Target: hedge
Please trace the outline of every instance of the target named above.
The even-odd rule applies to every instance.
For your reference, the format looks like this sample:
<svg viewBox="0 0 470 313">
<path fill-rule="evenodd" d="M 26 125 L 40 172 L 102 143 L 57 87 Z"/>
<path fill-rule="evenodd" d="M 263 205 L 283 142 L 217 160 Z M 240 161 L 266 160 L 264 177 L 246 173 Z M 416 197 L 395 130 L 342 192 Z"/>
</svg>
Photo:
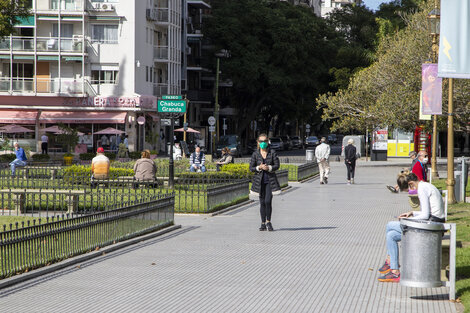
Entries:
<svg viewBox="0 0 470 313">
<path fill-rule="evenodd" d="M 91 177 L 91 166 L 85 165 L 73 165 L 64 169 L 64 177 L 78 176 L 82 177 L 85 176 Z M 115 178 L 119 176 L 134 176 L 134 172 L 133 169 L 118 168 L 112 167 L 110 168 L 109 177 L 111 178 Z"/>
<path fill-rule="evenodd" d="M 0 162 L 11 162 L 16 159 L 16 154 L 4 154 L 0 155 Z"/>
<path fill-rule="evenodd" d="M 36 154 L 32 155 L 32 160 L 35 161 L 48 161 L 50 160 L 50 156 L 47 154 Z"/>
</svg>

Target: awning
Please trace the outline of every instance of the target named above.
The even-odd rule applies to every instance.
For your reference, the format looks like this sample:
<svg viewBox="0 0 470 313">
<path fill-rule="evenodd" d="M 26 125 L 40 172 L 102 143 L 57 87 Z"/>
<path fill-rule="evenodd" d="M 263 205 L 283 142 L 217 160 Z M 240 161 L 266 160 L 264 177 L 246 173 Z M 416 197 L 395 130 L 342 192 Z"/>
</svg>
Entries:
<svg viewBox="0 0 470 313">
<path fill-rule="evenodd" d="M 28 124 L 32 125 L 36 123 L 36 119 L 38 112 L 36 111 L 29 111 L 9 110 L 0 110 L 0 123 L 9 124 Z"/>
<path fill-rule="evenodd" d="M 160 118 L 158 114 L 152 113 L 147 113 L 152 119 L 152 121 L 157 122 L 161 119 Z"/>
<path fill-rule="evenodd" d="M 125 123 L 126 112 L 83 112 L 85 111 L 77 112 L 51 111 L 43 111 L 39 119 L 40 123 L 72 123 L 77 124 L 81 123 L 90 124 L 94 123 L 99 124 L 108 124 L 118 123 L 120 124 Z"/>
</svg>

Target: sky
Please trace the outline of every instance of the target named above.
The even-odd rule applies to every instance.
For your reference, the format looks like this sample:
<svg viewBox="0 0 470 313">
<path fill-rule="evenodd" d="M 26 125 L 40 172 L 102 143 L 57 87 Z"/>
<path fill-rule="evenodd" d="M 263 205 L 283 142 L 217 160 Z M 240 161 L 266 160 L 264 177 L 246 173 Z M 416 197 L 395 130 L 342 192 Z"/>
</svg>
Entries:
<svg viewBox="0 0 470 313">
<path fill-rule="evenodd" d="M 377 10 L 380 4 L 384 2 L 390 2 L 386 0 L 363 0 L 363 3 L 369 8 L 373 10 Z"/>
</svg>

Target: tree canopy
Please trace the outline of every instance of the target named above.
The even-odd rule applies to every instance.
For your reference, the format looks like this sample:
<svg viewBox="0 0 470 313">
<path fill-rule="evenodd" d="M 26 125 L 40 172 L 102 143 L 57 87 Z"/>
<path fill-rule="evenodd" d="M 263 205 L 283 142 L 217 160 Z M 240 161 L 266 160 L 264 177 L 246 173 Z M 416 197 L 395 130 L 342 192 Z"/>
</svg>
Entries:
<svg viewBox="0 0 470 313">
<path fill-rule="evenodd" d="M 8 0 L 0 0 L 0 37 L 8 36 L 14 32 L 14 25 L 18 24 L 20 18 L 26 17 L 30 14 L 29 9 L 31 6 L 31 0 L 14 0 L 16 1 Z"/>
</svg>

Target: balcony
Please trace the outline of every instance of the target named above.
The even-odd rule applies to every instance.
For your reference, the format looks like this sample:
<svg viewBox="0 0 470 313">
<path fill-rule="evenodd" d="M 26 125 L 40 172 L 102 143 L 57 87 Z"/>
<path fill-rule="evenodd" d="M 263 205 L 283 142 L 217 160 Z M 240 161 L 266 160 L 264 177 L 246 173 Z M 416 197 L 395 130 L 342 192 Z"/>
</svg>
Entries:
<svg viewBox="0 0 470 313">
<path fill-rule="evenodd" d="M 155 46 L 154 49 L 154 60 L 157 62 L 168 62 L 169 60 L 169 50 L 168 46 Z"/>
<path fill-rule="evenodd" d="M 159 24 L 168 24 L 169 22 L 169 9 L 167 8 L 160 8 L 158 9 L 154 9 L 151 11 L 155 11 L 154 15 L 156 23 Z"/>
<path fill-rule="evenodd" d="M 210 1 L 208 0 L 187 0 L 188 5 L 199 9 L 209 9 L 211 8 Z"/>
<path fill-rule="evenodd" d="M 154 96 L 160 97 L 163 95 L 169 94 L 169 85 L 165 83 L 156 83 L 158 84 L 154 84 Z"/>
<path fill-rule="evenodd" d="M 211 102 L 213 99 L 213 91 L 211 90 L 188 90 L 187 94 L 187 98 L 192 101 L 209 102 Z"/>
<path fill-rule="evenodd" d="M 21 37 L 11 36 L 8 38 L 0 41 L 0 51 L 13 51 L 34 52 L 34 37 Z M 60 51 L 64 53 L 82 53 L 83 45 L 85 41 L 82 37 L 77 37 L 73 38 L 60 38 Z M 59 37 L 37 37 L 36 42 L 36 52 L 59 52 Z"/>
<path fill-rule="evenodd" d="M 61 13 L 74 13 L 83 12 L 85 9 L 85 0 L 52 0 L 48 1 L 37 1 L 37 6 L 36 11 L 61 11 Z"/>
<path fill-rule="evenodd" d="M 60 79 L 56 78 L 21 78 L 0 77 L 0 92 L 30 94 L 34 94 L 38 93 L 43 94 L 57 94 L 73 96 L 84 96 L 83 89 L 84 89 L 86 95 L 93 95 L 94 93 L 88 81 L 77 80 L 70 78 L 64 78 Z"/>
</svg>

